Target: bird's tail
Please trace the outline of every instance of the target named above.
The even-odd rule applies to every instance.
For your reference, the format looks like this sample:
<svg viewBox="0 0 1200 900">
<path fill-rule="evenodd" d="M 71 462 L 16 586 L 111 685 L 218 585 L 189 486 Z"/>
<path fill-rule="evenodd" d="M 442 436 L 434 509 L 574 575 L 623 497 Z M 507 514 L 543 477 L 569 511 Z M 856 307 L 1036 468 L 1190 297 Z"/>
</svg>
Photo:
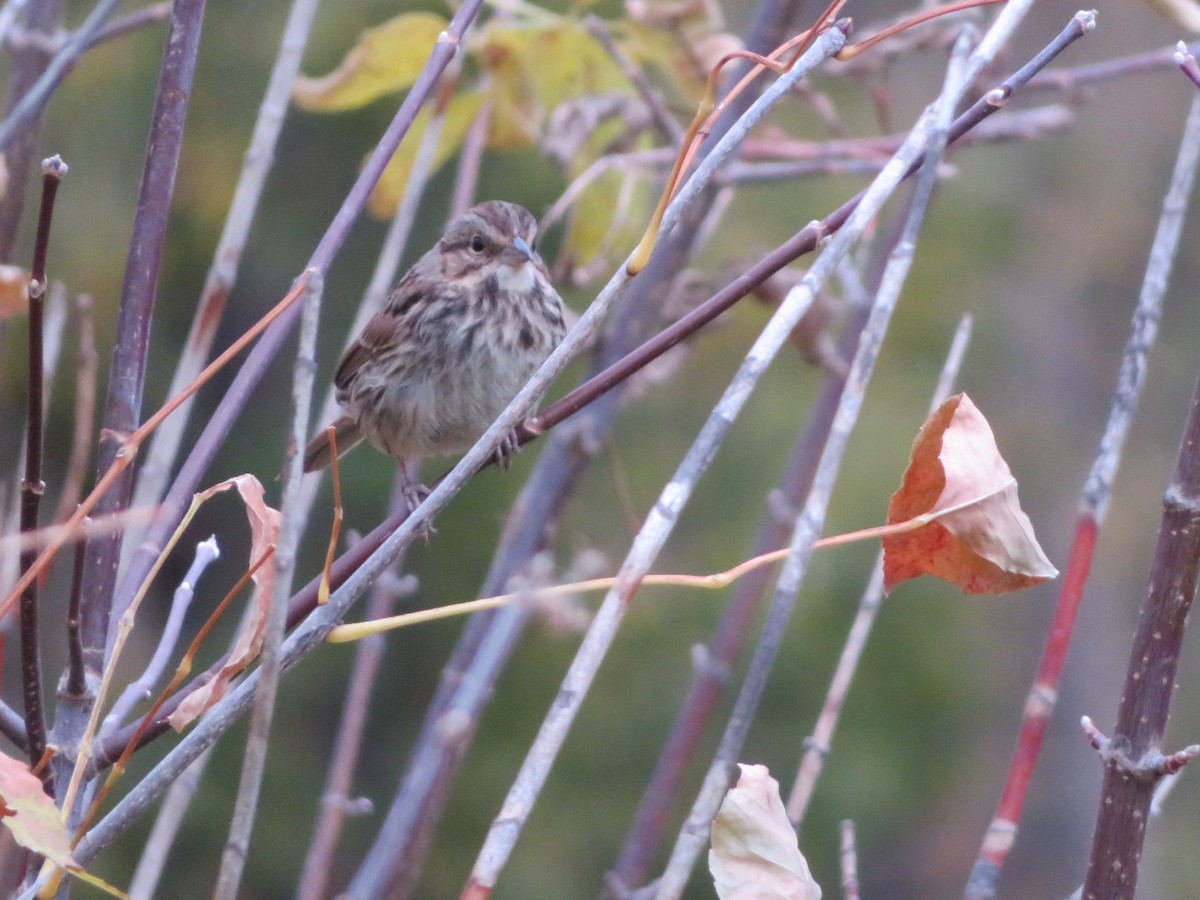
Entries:
<svg viewBox="0 0 1200 900">
<path fill-rule="evenodd" d="M 363 439 L 363 435 L 356 421 L 344 416 L 334 421 L 331 425 L 317 433 L 307 445 L 304 452 L 303 467 L 305 472 L 317 471 L 328 466 L 332 460 L 332 449 L 330 439 L 330 429 L 334 431 L 339 460 Z"/>
</svg>

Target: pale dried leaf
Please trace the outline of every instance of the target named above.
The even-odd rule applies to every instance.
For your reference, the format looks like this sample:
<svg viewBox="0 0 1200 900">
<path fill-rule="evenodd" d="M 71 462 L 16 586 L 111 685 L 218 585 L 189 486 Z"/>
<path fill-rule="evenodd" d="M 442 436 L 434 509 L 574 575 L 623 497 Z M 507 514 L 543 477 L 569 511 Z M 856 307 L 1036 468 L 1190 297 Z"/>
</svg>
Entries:
<svg viewBox="0 0 1200 900">
<path fill-rule="evenodd" d="M 929 417 L 914 442 L 911 461 L 902 483 L 889 504 L 888 524 L 897 524 L 922 517 L 934 519 L 918 529 L 884 538 L 886 588 L 918 575 L 930 574 L 953 583 L 968 593 L 1005 593 L 1040 583 L 1058 574 L 1038 544 L 1030 521 L 1019 505 L 1016 480 L 1000 454 L 988 422 L 964 393 L 950 398 Z"/>
<path fill-rule="evenodd" d="M 243 671 L 258 654 L 261 647 L 273 587 L 274 565 L 269 562 L 257 569 L 253 576 L 255 589 L 249 613 L 227 661 L 210 681 L 187 696 L 169 718 L 169 724 L 179 731 L 226 695 L 234 678 Z M 251 529 L 250 564 L 258 561 L 277 544 L 281 513 L 265 504 L 263 486 L 253 475 L 245 474 L 228 480 L 213 490 L 223 490 L 236 486 L 245 504 L 247 516 Z"/>
<path fill-rule="evenodd" d="M 822 894 L 799 848 L 795 832 L 787 817 L 777 781 L 771 777 L 765 766 L 738 764 L 741 772 L 738 782 L 727 794 L 712 825 L 709 865 L 718 897 L 722 900 L 820 900 Z"/>
</svg>

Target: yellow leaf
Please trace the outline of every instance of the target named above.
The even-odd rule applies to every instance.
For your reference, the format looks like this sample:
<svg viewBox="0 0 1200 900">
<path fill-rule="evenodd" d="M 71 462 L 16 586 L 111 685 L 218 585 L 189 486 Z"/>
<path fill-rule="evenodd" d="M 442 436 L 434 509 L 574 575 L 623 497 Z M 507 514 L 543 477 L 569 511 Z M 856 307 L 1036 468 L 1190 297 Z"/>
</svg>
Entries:
<svg viewBox="0 0 1200 900">
<path fill-rule="evenodd" d="M 407 138 L 400 146 L 382 174 L 369 200 L 371 214 L 381 218 L 387 218 L 393 215 L 404 192 L 416 155 L 429 124 L 431 116 L 429 108 L 425 108 L 418 115 Z M 435 171 L 459 149 L 471 124 L 484 103 L 484 97 L 478 93 L 462 93 L 452 98 L 447 106 L 430 171 Z"/>
<path fill-rule="evenodd" d="M 358 108 L 386 94 L 393 93 L 410 87 L 422 69 L 435 42 L 447 25 L 447 20 L 433 13 L 415 12 L 398 16 L 381 25 L 363 32 L 357 43 L 334 72 L 319 78 L 298 77 L 292 94 L 299 107 L 316 111 L 334 111 Z"/>
<path fill-rule="evenodd" d="M 637 239 L 652 207 L 653 201 L 648 182 L 638 174 L 609 171 L 600 176 L 583 191 L 574 207 L 564 245 L 577 267 L 587 267 L 602 254 L 625 254 Z"/>
<path fill-rule="evenodd" d="M 1200 5 L 1194 0 L 1146 0 L 1147 4 L 1180 26 L 1194 32 L 1200 33 Z"/>
<path fill-rule="evenodd" d="M 630 92 L 631 88 L 619 68 L 578 20 L 564 19 L 545 23 L 526 23 L 495 25 L 486 29 L 472 49 L 489 76 L 491 93 L 497 109 L 492 134 L 501 139 L 491 146 L 512 146 L 530 141 L 546 115 L 566 99 L 614 91 Z"/>
</svg>

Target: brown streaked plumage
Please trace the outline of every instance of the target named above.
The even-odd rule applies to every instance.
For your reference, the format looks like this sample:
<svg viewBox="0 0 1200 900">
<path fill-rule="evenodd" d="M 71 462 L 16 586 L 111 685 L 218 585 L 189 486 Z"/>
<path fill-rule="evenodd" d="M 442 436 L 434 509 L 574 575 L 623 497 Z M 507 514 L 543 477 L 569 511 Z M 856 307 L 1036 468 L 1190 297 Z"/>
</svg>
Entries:
<svg viewBox="0 0 1200 900">
<path fill-rule="evenodd" d="M 565 329 L 561 301 L 550 282 L 545 265 L 535 252 L 536 220 L 523 206 L 492 200 L 476 206 L 452 221 L 441 239 L 396 284 L 384 304 L 346 351 L 334 377 L 337 399 L 345 414 L 333 423 L 340 456 L 364 438 L 400 462 L 432 456 L 460 452 L 470 447 L 505 407 L 563 337 Z M 304 455 L 305 472 L 328 466 L 331 456 L 327 430 L 322 430 L 309 442 Z"/>
</svg>

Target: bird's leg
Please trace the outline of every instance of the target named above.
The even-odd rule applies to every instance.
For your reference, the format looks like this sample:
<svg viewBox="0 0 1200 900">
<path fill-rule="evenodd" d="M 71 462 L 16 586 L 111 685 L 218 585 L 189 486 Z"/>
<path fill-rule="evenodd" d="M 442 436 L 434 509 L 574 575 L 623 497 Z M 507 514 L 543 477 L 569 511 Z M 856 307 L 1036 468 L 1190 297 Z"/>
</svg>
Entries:
<svg viewBox="0 0 1200 900">
<path fill-rule="evenodd" d="M 499 444 L 495 451 L 496 464 L 501 471 L 506 471 L 510 466 L 512 458 L 521 448 L 519 429 L 514 427 Z"/>
<path fill-rule="evenodd" d="M 398 474 L 401 484 L 401 491 L 410 516 L 430 493 L 430 489 L 419 481 L 419 460 L 409 459 L 398 462 Z M 423 536 L 427 541 L 436 532 L 431 523 L 425 523 L 422 527 Z"/>
</svg>

